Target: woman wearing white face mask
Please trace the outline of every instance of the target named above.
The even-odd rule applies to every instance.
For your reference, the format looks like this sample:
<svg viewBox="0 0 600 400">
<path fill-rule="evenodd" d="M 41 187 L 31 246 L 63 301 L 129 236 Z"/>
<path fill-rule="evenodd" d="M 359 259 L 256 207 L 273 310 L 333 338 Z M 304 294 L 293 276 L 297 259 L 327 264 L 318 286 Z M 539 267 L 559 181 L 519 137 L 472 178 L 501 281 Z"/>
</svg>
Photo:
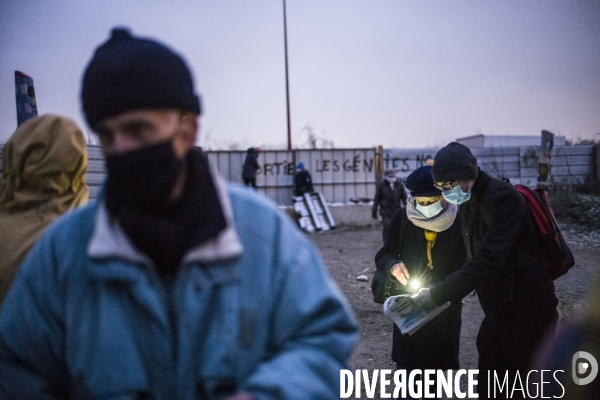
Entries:
<svg viewBox="0 0 600 400">
<path fill-rule="evenodd" d="M 461 233 L 461 224 L 456 205 L 445 201 L 440 190 L 434 187 L 431 175 L 432 166 L 424 166 L 417 169 L 407 178 L 405 186 L 410 190 L 410 197 L 406 207 L 399 210 L 393 215 L 384 241 L 384 245 L 378 252 L 375 258 L 377 268 L 382 275 L 388 277 L 388 282 L 376 282 L 389 288 L 389 295 L 394 295 L 417 291 L 421 287 L 442 281 L 450 273 L 463 265 L 466 253 Z M 457 302 L 412 335 L 402 335 L 395 324 L 393 328 L 392 358 L 398 369 L 459 369 L 458 359 L 461 322 L 461 302 Z M 374 293 L 380 288 L 373 284 Z"/>
</svg>

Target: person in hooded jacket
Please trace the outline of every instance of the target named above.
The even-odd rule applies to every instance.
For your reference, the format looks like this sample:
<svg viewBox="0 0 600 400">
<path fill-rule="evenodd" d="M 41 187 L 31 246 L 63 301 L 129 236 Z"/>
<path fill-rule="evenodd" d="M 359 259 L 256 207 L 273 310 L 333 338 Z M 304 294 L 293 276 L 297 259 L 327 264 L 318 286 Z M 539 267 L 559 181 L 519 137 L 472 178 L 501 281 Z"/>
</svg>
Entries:
<svg viewBox="0 0 600 400">
<path fill-rule="evenodd" d="M 410 174 L 406 181 L 406 188 L 411 191 L 406 208 L 402 208 L 394 213 L 387 231 L 383 247 L 377 253 L 374 259 L 379 272 L 388 276 L 390 280 L 402 284 L 392 286 L 399 290 L 388 294 L 393 295 L 415 292 L 413 284 L 424 286 L 440 282 L 450 273 L 460 268 L 465 260 L 465 250 L 461 233 L 461 224 L 457 206 L 444 201 L 440 191 L 434 187 L 431 175 L 431 166 L 427 165 L 418 168 Z M 459 369 L 459 348 L 462 302 L 458 300 L 412 335 L 403 335 L 394 323 L 393 327 L 392 358 L 398 369 Z"/>
<path fill-rule="evenodd" d="M 250 187 L 257 188 L 256 183 L 256 174 L 260 167 L 257 160 L 259 153 L 260 155 L 261 149 L 252 147 L 247 149 L 247 152 L 243 166 L 242 174 L 242 178 L 245 185 Z"/>
<path fill-rule="evenodd" d="M 395 170 L 391 169 L 387 169 L 384 173 L 385 178 L 377 187 L 376 193 L 373 201 L 372 212 L 372 218 L 377 220 L 377 214 L 378 208 L 382 221 L 382 237 L 384 238 L 392 216 L 400 207 L 406 206 L 407 197 L 403 183 L 397 180 Z"/>
<path fill-rule="evenodd" d="M 301 196 L 305 193 L 309 193 L 313 192 L 313 185 L 311 175 L 309 171 L 305 169 L 303 162 L 299 162 L 297 166 L 297 170 L 294 176 L 294 190 L 293 192 L 294 196 Z"/>
<path fill-rule="evenodd" d="M 2 153 L 2 178 L 0 182 L 0 306 L 13 281 L 18 268 L 31 248 L 46 229 L 58 216 L 78 206 L 86 204 L 88 200 L 88 188 L 85 181 L 88 160 L 85 140 L 81 129 L 72 119 L 56 115 L 49 114 L 29 119 L 20 125 L 4 146 Z"/>
</svg>

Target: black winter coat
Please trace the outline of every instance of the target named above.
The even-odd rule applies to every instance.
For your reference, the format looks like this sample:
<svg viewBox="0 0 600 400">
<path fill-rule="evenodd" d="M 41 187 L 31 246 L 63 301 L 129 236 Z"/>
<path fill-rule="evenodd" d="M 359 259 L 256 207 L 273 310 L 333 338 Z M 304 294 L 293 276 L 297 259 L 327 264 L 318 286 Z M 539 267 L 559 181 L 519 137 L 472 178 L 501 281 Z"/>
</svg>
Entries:
<svg viewBox="0 0 600 400">
<path fill-rule="evenodd" d="M 503 318 L 512 321 L 546 313 L 552 313 L 558 302 L 554 292 L 554 285 L 543 269 L 541 261 L 541 252 L 530 210 L 523 196 L 509 183 L 491 177 L 479 170 L 479 174 L 473 186 L 470 200 L 462 204 L 459 209 L 462 221 L 462 231 L 467 251 L 467 261 L 461 269 L 449 275 L 445 280 L 431 290 L 432 299 L 439 305 L 448 300 L 456 302 L 475 289 L 486 317 Z"/>
<path fill-rule="evenodd" d="M 302 170 L 297 172 L 294 176 L 294 196 L 300 196 L 305 193 L 309 193 L 313 192 L 313 185 L 311 176 L 308 170 Z"/>
<path fill-rule="evenodd" d="M 411 278 L 420 277 L 425 284 L 435 284 L 443 280 L 447 275 L 461 267 L 465 260 L 465 248 L 461 234 L 461 223 L 458 214 L 451 228 L 438 233 L 432 251 L 433 270 L 428 267 L 424 229 L 417 226 L 408 220 L 404 232 L 400 232 L 402 220 L 407 218 L 405 208 L 401 208 L 393 215 L 385 237 L 384 244 L 375 257 L 376 267 L 381 273 L 390 274 L 391 267 L 401 260 L 406 266 Z M 462 301 L 458 300 L 412 335 L 402 335 L 394 323 L 393 328 L 392 359 L 403 369 L 458 369 L 459 342 L 460 338 Z M 404 290 L 393 295 L 408 293 Z"/>
<path fill-rule="evenodd" d="M 377 210 L 379 206 L 379 215 L 390 218 L 401 206 L 406 206 L 407 195 L 402 181 L 396 181 L 394 185 L 394 189 L 392 189 L 390 183 L 385 179 L 378 185 L 373 202 L 372 212 L 373 218 L 376 218 Z"/>
<path fill-rule="evenodd" d="M 256 172 L 260 167 L 257 161 L 258 155 L 256 148 L 248 148 L 247 153 L 243 166 L 242 177 L 244 179 L 256 179 Z"/>
</svg>

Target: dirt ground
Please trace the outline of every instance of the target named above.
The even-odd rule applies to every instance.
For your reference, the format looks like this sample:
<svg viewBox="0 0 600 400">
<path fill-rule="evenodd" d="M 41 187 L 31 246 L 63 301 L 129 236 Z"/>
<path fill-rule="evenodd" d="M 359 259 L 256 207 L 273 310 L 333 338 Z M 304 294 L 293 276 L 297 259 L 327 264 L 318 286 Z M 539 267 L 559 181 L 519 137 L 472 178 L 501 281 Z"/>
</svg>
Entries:
<svg viewBox="0 0 600 400">
<path fill-rule="evenodd" d="M 394 369 L 395 365 L 391 360 L 391 348 L 392 322 L 383 313 L 382 306 L 372 301 L 370 282 L 375 268 L 374 257 L 382 244 L 380 227 L 356 228 L 341 227 L 331 231 L 315 233 L 309 236 L 320 250 L 331 275 L 347 298 L 354 312 L 360 326 L 361 336 L 350 360 L 352 370 L 359 369 Z M 560 224 L 564 235 L 576 258 L 576 265 L 565 275 L 555 281 L 557 296 L 560 301 L 558 308 L 562 318 L 573 318 L 584 306 L 600 263 L 600 232 L 590 232 L 581 226 L 573 224 Z M 477 368 L 477 353 L 475 340 L 483 315 L 478 299 L 470 295 L 463 300 L 462 327 L 460 349 L 460 368 L 465 369 Z M 369 276 L 369 282 L 360 282 L 355 278 L 362 274 Z M 362 398 L 366 398 L 363 390 Z"/>
</svg>

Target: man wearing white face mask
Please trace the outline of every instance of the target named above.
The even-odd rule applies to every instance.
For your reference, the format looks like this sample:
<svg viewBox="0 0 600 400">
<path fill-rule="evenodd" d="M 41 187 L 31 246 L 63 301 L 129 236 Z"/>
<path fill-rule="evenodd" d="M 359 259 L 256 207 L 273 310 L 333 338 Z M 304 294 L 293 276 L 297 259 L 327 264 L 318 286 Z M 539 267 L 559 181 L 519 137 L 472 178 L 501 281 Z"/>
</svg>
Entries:
<svg viewBox="0 0 600 400">
<path fill-rule="evenodd" d="M 448 275 L 445 280 L 433 288 L 420 291 L 417 303 L 425 308 L 432 308 L 447 301 L 456 302 L 476 288 L 485 317 L 478 332 L 477 345 L 479 353 L 479 388 L 480 398 L 487 398 L 488 371 L 497 371 L 498 376 L 505 376 L 506 371 L 510 373 L 509 382 L 514 382 L 517 370 L 522 376 L 528 372 L 528 365 L 535 349 L 546 332 L 554 330 L 557 318 L 556 306 L 558 302 L 554 292 L 554 284 L 542 268 L 541 252 L 529 207 L 519 192 L 509 183 L 491 177 L 477 167 L 477 160 L 466 146 L 453 141 L 435 155 L 432 175 L 436 187 L 440 189 L 446 201 L 460 205 L 462 231 L 467 253 L 467 261 L 461 269 Z"/>
<path fill-rule="evenodd" d="M 388 277 L 388 282 L 377 282 L 390 287 L 389 295 L 395 295 L 418 291 L 417 285 L 423 286 L 440 282 L 450 273 L 460 268 L 465 260 L 465 250 L 461 234 L 461 225 L 456 206 L 443 200 L 440 190 L 434 187 L 431 175 L 432 166 L 422 166 L 411 173 L 406 181 L 406 186 L 410 193 L 406 208 L 402 208 L 393 215 L 385 237 L 384 245 L 378 252 L 375 259 L 377 268 L 383 277 Z M 453 304 L 441 314 L 412 335 L 402 335 L 394 323 L 393 328 L 392 360 L 396 363 L 397 368 L 409 370 L 418 369 L 458 369 L 459 344 L 461 325 L 461 301 Z"/>
<path fill-rule="evenodd" d="M 400 208 L 406 206 L 407 195 L 403 184 L 396 179 L 396 172 L 392 169 L 388 169 L 384 171 L 385 179 L 379 184 L 373 201 L 372 214 L 373 219 L 377 219 L 377 211 L 379 207 L 379 214 L 382 220 L 382 237 L 385 238 L 385 234 L 390 222 L 392 215 Z"/>
</svg>

